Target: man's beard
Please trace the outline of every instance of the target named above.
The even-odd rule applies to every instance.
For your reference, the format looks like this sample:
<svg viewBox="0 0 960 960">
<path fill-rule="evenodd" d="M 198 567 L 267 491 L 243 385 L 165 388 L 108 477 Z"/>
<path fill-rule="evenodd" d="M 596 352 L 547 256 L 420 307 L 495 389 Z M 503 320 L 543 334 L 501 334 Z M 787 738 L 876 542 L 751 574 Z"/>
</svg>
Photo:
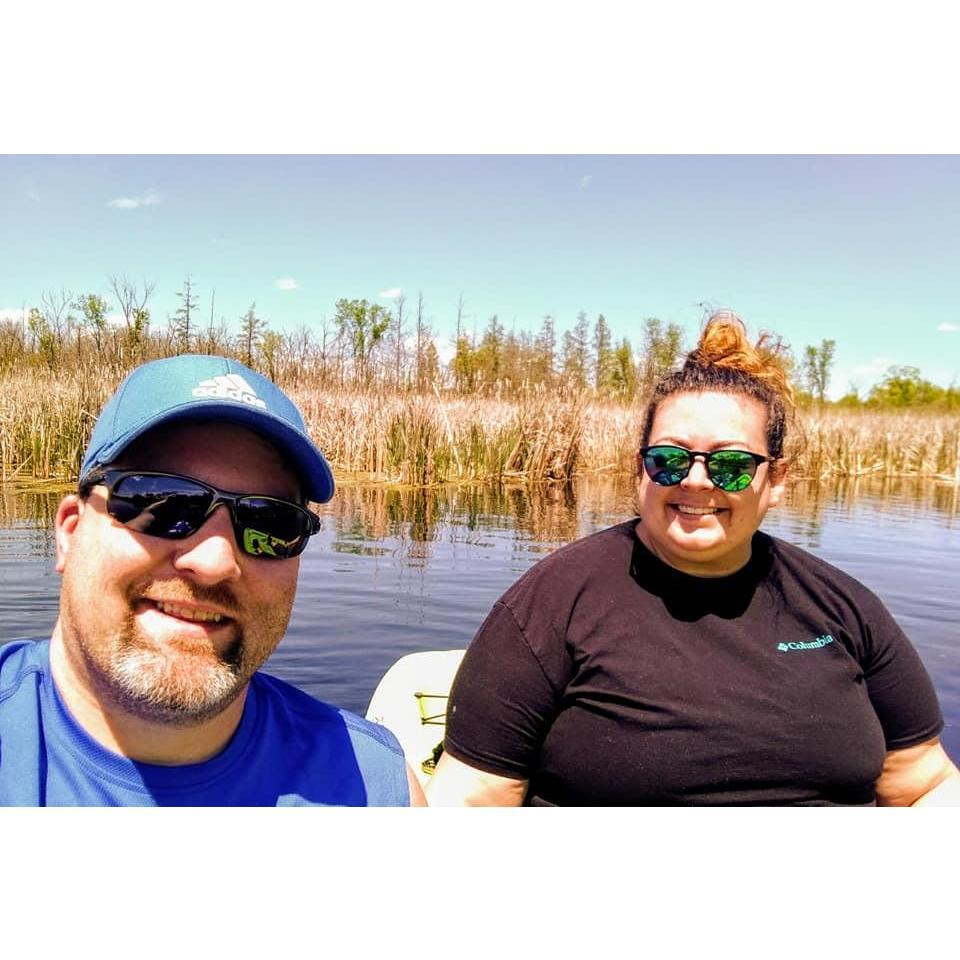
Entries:
<svg viewBox="0 0 960 960">
<path fill-rule="evenodd" d="M 234 701 L 259 665 L 247 669 L 242 631 L 221 655 L 206 650 L 200 655 L 173 650 L 159 650 L 138 640 L 138 628 L 131 615 L 121 628 L 109 659 L 109 677 L 111 698 L 124 710 L 144 720 L 174 726 L 193 726 L 219 714 Z"/>
<path fill-rule="evenodd" d="M 151 584 L 145 592 L 131 589 L 126 613 L 112 632 L 93 645 L 84 635 L 84 618 L 78 616 L 73 592 L 66 582 L 62 597 L 63 626 L 72 637 L 70 645 L 82 655 L 87 675 L 101 696 L 126 712 L 145 721 L 172 726 L 194 727 L 224 711 L 243 691 L 250 679 L 276 646 L 276 642 L 249 642 L 238 622 L 233 622 L 234 637 L 221 652 L 204 643 L 180 638 L 175 644 L 159 643 L 142 631 L 133 608 L 137 598 L 154 593 L 174 600 L 210 602 L 231 614 L 239 608 L 229 589 L 222 588 L 187 588 L 175 580 L 161 585 Z M 288 617 L 256 616 L 257 630 L 282 636 Z"/>
</svg>

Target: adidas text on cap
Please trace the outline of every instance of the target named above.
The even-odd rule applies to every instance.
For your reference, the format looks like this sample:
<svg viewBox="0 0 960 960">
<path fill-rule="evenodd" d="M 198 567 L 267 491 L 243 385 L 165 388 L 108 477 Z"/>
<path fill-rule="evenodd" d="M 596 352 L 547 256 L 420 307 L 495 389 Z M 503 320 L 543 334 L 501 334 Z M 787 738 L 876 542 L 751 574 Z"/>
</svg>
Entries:
<svg viewBox="0 0 960 960">
<path fill-rule="evenodd" d="M 303 418 L 295 405 L 274 383 L 237 361 L 217 356 L 185 354 L 146 363 L 130 373 L 104 407 L 93 429 L 80 472 L 81 479 L 95 468 L 113 463 L 127 446 L 147 431 L 162 424 L 188 418 L 204 421 L 226 420 L 245 426 L 266 437 L 285 455 L 306 486 L 305 495 L 313 502 L 326 502 L 333 496 L 334 482 L 331 470 L 321 451 L 308 436 Z"/>
</svg>

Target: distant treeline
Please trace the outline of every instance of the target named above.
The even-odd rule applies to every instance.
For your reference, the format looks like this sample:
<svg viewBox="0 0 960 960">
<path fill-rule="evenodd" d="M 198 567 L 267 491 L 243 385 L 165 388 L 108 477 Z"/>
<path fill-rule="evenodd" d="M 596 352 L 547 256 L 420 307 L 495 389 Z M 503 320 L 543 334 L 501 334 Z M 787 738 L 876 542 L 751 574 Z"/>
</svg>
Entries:
<svg viewBox="0 0 960 960">
<path fill-rule="evenodd" d="M 188 352 L 232 355 L 278 382 L 327 389 L 357 389 L 397 393 L 445 392 L 457 395 L 517 399 L 536 389 L 571 396 L 585 393 L 596 400 L 628 403 L 643 397 L 658 377 L 679 364 L 688 349 L 680 326 L 649 317 L 638 322 L 636 339 L 615 339 L 603 314 L 591 319 L 582 311 L 570 330 L 558 331 L 554 317 L 544 315 L 536 332 L 507 330 L 496 314 L 479 330 L 467 329 L 462 298 L 457 307 L 452 359 L 442 363 L 422 293 L 412 305 L 399 295 L 390 310 L 364 299 L 340 299 L 332 317 L 292 332 L 277 331 L 258 313 L 254 304 L 231 324 L 224 316 L 214 321 L 215 294 L 208 310 L 201 310 L 194 283 L 188 278 L 176 294 L 181 306 L 163 322 L 157 322 L 149 308 L 155 285 L 148 282 L 136 284 L 121 276 L 109 278 L 110 294 L 47 291 L 18 317 L 0 320 L 0 373 L 33 368 L 54 371 L 88 369 L 121 373 L 146 360 Z M 960 410 L 960 387 L 931 384 L 916 367 L 891 366 L 881 381 L 862 397 L 854 387 L 837 403 L 827 401 L 836 341 L 826 340 L 806 347 L 798 357 L 787 348 L 784 358 L 801 406 L 947 411 Z"/>
</svg>

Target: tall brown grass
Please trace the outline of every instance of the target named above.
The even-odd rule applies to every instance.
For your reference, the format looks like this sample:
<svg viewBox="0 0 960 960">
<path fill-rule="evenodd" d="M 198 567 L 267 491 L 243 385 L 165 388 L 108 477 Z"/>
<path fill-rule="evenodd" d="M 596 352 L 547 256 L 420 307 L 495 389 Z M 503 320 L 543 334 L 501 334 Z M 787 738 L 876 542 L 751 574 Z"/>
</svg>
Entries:
<svg viewBox="0 0 960 960">
<path fill-rule="evenodd" d="M 848 411 L 809 416 L 802 421 L 793 442 L 796 465 L 795 472 L 811 478 L 876 476 L 883 477 L 935 477 L 960 483 L 960 415 L 911 412 L 891 413 Z"/>
<path fill-rule="evenodd" d="M 450 482 L 565 479 L 594 471 L 631 472 L 642 408 L 599 402 L 582 393 L 556 396 L 534 389 L 517 401 L 441 396 L 322 390 L 287 386 L 303 412 L 310 430 L 340 477 L 418 486 Z M 960 414 L 841 412 L 802 416 L 790 448 L 794 475 L 814 478 L 870 476 L 925 476 L 960 481 Z M 122 377 L 120 369 L 82 369 L 56 376 L 37 370 L 5 373 L 0 381 L 0 480 L 76 479 L 87 438 L 99 411 Z"/>
</svg>

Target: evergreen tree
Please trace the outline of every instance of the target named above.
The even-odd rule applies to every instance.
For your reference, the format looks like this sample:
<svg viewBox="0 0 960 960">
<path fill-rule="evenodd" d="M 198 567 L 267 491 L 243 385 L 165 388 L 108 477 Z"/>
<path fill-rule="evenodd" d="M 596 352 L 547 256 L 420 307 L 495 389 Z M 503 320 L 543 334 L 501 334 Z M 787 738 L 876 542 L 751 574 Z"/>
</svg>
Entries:
<svg viewBox="0 0 960 960">
<path fill-rule="evenodd" d="M 540 330 L 535 339 L 530 374 L 530 381 L 549 387 L 553 384 L 555 372 L 556 336 L 553 316 L 547 315 L 543 318 Z"/>
<path fill-rule="evenodd" d="M 609 390 L 613 359 L 612 343 L 610 330 L 603 314 L 599 314 L 595 323 L 593 334 L 593 353 L 594 387 L 599 394 Z"/>
<path fill-rule="evenodd" d="M 477 361 L 480 378 L 483 384 L 488 388 L 492 386 L 501 378 L 503 361 L 504 337 L 504 329 L 495 313 L 489 321 L 477 351 Z"/>
<path fill-rule="evenodd" d="M 260 344 L 267 326 L 267 321 L 257 316 L 255 312 L 255 302 L 253 302 L 246 313 L 240 319 L 240 330 L 237 340 L 238 350 L 244 363 L 248 366 L 253 367 L 255 354 Z"/>
<path fill-rule="evenodd" d="M 674 323 L 669 323 L 665 328 L 659 318 L 646 318 L 643 322 L 643 358 L 640 365 L 639 386 L 645 393 L 651 391 L 659 379 L 680 365 L 680 361 L 684 351 L 682 329 Z"/>
<path fill-rule="evenodd" d="M 629 340 L 625 337 L 614 351 L 611 367 L 610 386 L 613 393 L 619 399 L 628 402 L 635 398 L 637 387 L 637 370 Z"/>
<path fill-rule="evenodd" d="M 189 352 L 191 343 L 195 336 L 195 313 L 198 303 L 193 291 L 191 278 L 187 276 L 182 291 L 177 291 L 176 295 L 181 301 L 180 307 L 175 312 L 170 325 L 174 343 L 177 354 Z"/>
<path fill-rule="evenodd" d="M 472 393 L 477 387 L 477 379 L 479 371 L 479 360 L 477 352 L 469 338 L 462 334 L 456 339 L 455 352 L 452 362 L 452 371 L 454 379 L 455 388 L 458 393 Z"/>
<path fill-rule="evenodd" d="M 572 330 L 564 332 L 562 344 L 562 374 L 565 381 L 575 389 L 584 389 L 588 383 L 588 369 L 590 345 L 589 323 L 585 311 L 580 311 L 577 316 L 577 321 Z"/>
</svg>

